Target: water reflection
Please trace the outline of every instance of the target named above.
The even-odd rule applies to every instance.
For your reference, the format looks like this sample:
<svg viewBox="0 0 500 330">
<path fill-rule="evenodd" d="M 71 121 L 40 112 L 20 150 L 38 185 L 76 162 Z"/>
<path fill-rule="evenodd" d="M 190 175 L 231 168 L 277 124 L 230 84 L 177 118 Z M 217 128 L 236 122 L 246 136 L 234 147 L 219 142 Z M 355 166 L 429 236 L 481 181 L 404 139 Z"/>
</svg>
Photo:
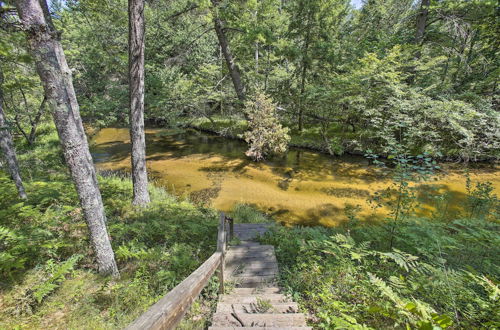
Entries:
<svg viewBox="0 0 500 330">
<path fill-rule="evenodd" d="M 209 204 L 221 210 L 229 211 L 235 204 L 244 202 L 253 204 L 285 223 L 332 226 L 346 220 L 344 210 L 347 205 L 361 205 L 360 216 L 366 220 L 375 220 L 383 217 L 386 211 L 379 209 L 375 214 L 367 202 L 367 198 L 376 191 L 382 191 L 390 185 L 389 173 L 373 166 L 369 166 L 367 160 L 362 157 L 348 156 L 333 158 L 318 153 L 301 150 L 291 150 L 286 155 L 260 163 L 254 163 L 244 156 L 246 145 L 242 141 L 226 139 L 189 130 L 185 131 L 178 130 L 148 129 L 146 133 L 148 170 L 157 182 L 176 194 L 186 196 L 196 203 Z M 443 208 L 432 196 L 447 194 L 451 198 L 446 207 L 447 217 L 457 216 L 461 211 L 465 195 L 465 179 L 457 168 L 448 167 L 446 173 L 420 186 L 419 197 L 423 204 L 419 214 L 428 215 Z M 107 170 L 130 170 L 130 143 L 128 129 L 108 128 L 100 131 L 92 141 L 93 156 L 99 168 Z M 496 165 L 472 169 L 472 180 L 492 181 L 498 193 L 500 189 L 500 180 L 497 175 L 498 171 Z"/>
</svg>

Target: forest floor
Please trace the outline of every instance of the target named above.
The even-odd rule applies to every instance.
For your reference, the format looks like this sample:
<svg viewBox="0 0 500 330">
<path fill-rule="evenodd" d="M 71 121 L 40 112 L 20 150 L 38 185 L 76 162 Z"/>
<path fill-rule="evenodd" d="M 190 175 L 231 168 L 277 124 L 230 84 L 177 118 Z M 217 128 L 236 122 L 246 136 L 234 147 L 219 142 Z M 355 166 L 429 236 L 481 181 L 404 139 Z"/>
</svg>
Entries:
<svg viewBox="0 0 500 330">
<path fill-rule="evenodd" d="M 136 209 L 131 206 L 132 194 L 132 182 L 126 175 L 103 173 L 98 178 L 108 220 L 108 229 L 121 275 L 118 281 L 97 275 L 88 238 L 88 230 L 83 218 L 75 190 L 64 165 L 55 128 L 51 125 L 40 126 L 40 135 L 34 147 L 18 144 L 17 149 L 29 200 L 18 200 L 14 185 L 6 173 L 0 170 L 0 275 L 2 279 L 0 290 L 0 329 L 80 328 L 93 329 L 108 329 L 123 328 L 198 267 L 216 248 L 217 215 L 215 210 L 195 206 L 186 200 L 175 198 L 160 187 L 150 186 L 151 204 L 145 209 Z M 196 302 L 182 326 L 186 329 L 203 328 L 216 302 L 217 282 L 213 281 L 202 293 L 202 298 Z"/>
</svg>

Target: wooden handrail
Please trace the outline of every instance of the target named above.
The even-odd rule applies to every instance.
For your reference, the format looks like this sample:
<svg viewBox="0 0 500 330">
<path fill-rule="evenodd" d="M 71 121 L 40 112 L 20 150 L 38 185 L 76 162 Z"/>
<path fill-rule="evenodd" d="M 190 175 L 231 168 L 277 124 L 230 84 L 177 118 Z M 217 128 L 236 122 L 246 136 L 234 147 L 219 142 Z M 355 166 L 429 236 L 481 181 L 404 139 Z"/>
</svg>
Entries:
<svg viewBox="0 0 500 330">
<path fill-rule="evenodd" d="M 174 329 L 177 324 L 181 321 L 184 315 L 218 268 L 220 269 L 219 274 L 220 285 L 219 292 L 224 294 L 224 260 L 227 241 L 226 228 L 225 224 L 226 217 L 222 211 L 218 228 L 217 251 L 197 269 L 144 313 L 125 329 L 127 330 L 152 329 Z"/>
</svg>

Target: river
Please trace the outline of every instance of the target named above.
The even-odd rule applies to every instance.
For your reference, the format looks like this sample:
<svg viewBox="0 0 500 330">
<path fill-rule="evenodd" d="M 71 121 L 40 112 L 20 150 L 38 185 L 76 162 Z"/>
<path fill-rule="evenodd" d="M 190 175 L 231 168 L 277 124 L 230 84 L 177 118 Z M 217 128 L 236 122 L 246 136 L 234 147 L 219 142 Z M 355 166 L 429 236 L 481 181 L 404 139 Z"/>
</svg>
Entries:
<svg viewBox="0 0 500 330">
<path fill-rule="evenodd" d="M 251 204 L 285 224 L 334 226 L 346 220 L 346 207 L 359 205 L 358 217 L 365 221 L 376 221 L 386 216 L 388 210 L 382 209 L 374 210 L 367 201 L 375 192 L 384 190 L 391 185 L 391 172 L 371 165 L 362 156 L 350 156 L 332 157 L 314 152 L 296 149 L 290 150 L 286 156 L 259 163 L 252 162 L 243 154 L 247 147 L 244 142 L 189 130 L 146 129 L 148 171 L 152 179 L 172 193 L 200 204 L 209 205 L 229 213 L 236 203 Z M 466 198 L 465 179 L 462 165 L 444 163 L 442 171 L 429 181 L 418 184 L 418 196 L 420 204 L 416 214 L 426 216 L 438 215 L 445 218 L 456 218 L 463 210 Z M 130 171 L 130 140 L 128 128 L 107 128 L 99 131 L 92 139 L 92 155 L 99 170 Z M 497 195 L 500 191 L 500 170 L 497 165 L 483 164 L 469 170 L 472 182 L 491 182 Z M 437 202 L 433 195 L 449 196 L 446 202 Z"/>
</svg>

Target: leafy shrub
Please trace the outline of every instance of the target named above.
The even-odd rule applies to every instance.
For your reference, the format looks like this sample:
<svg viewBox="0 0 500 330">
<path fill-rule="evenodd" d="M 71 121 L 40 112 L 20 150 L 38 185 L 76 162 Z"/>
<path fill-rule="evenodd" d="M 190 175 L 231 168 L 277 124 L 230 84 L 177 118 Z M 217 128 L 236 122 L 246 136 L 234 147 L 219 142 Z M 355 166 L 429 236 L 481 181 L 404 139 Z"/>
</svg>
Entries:
<svg viewBox="0 0 500 330">
<path fill-rule="evenodd" d="M 290 138 L 288 134 L 288 128 L 282 127 L 276 115 L 276 106 L 270 98 L 261 93 L 257 93 L 254 100 L 247 102 L 245 111 L 248 117 L 249 123 L 249 130 L 243 134 L 243 137 L 249 145 L 249 149 L 245 154 L 257 161 L 263 160 L 268 155 L 284 153 L 287 149 Z"/>
<path fill-rule="evenodd" d="M 108 220 L 108 229 L 121 273 L 121 279 L 114 281 L 94 274 L 95 261 L 88 239 L 88 230 L 82 215 L 75 189 L 63 164 L 58 143 L 52 143 L 57 137 L 53 125 L 41 125 L 43 129 L 33 148 L 29 149 L 18 148 L 20 162 L 29 162 L 30 168 L 22 168 L 29 200 L 18 200 L 14 185 L 5 172 L 0 171 L 0 275 L 2 279 L 0 297 L 4 308 L 0 309 L 0 328 L 15 328 L 19 327 L 36 328 L 61 326 L 73 328 L 87 324 L 93 328 L 122 328 L 130 322 L 193 271 L 215 251 L 218 217 L 215 210 L 200 208 L 170 195 L 163 189 L 150 186 L 152 201 L 148 209 L 136 209 L 131 205 L 132 185 L 129 178 L 114 174 L 98 177 Z"/>
<path fill-rule="evenodd" d="M 399 239 L 395 240 L 393 250 L 387 250 L 386 240 L 390 234 L 381 225 L 360 226 L 350 230 L 347 236 L 342 228 L 279 228 L 265 235 L 262 242 L 275 245 L 281 268 L 281 283 L 292 296 L 313 315 L 312 321 L 317 328 L 375 328 L 406 327 L 423 329 L 452 327 L 465 329 L 483 327 L 494 328 L 499 326 L 500 318 L 493 316 L 498 305 L 498 280 L 500 273 L 496 260 L 499 250 L 498 232 L 500 228 L 498 224 L 482 220 L 457 220 L 451 223 L 432 222 L 411 218 L 403 222 L 399 229 Z M 485 245 L 492 247 L 492 251 L 485 251 Z M 476 245 L 478 241 L 483 241 L 484 245 Z"/>
<path fill-rule="evenodd" d="M 246 223 L 264 223 L 272 221 L 264 214 L 251 205 L 241 203 L 237 203 L 233 208 L 231 215 L 235 222 Z"/>
<path fill-rule="evenodd" d="M 61 283 L 65 280 L 66 276 L 72 272 L 80 259 L 82 255 L 75 255 L 62 262 L 57 262 L 50 258 L 43 266 L 39 266 L 29 271 L 23 283 L 13 288 L 11 295 L 7 297 L 7 312 L 18 316 L 22 314 L 32 314 L 37 306 L 41 304 L 43 300 L 57 289 Z"/>
</svg>

